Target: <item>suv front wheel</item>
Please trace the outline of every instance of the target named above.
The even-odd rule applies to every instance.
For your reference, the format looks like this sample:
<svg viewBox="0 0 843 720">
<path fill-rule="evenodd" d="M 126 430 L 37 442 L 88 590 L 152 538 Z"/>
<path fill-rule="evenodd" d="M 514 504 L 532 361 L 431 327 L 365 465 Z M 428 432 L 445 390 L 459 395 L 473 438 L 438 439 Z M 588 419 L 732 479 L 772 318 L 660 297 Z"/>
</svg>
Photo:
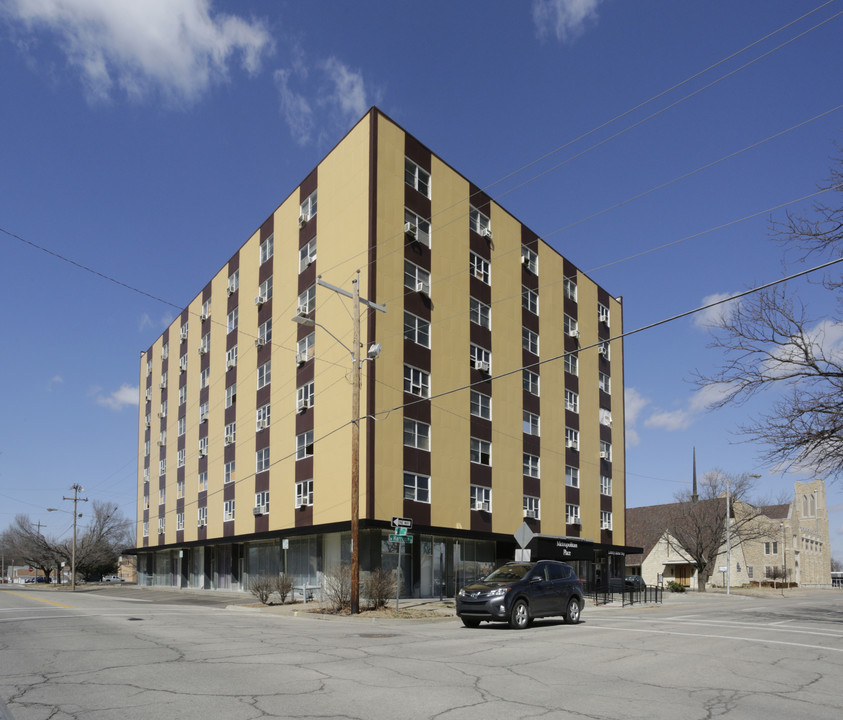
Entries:
<svg viewBox="0 0 843 720">
<path fill-rule="evenodd" d="M 530 613 L 526 602 L 522 599 L 516 601 L 512 608 L 509 623 L 512 628 L 517 629 L 525 629 L 530 623 Z"/>
<path fill-rule="evenodd" d="M 569 603 L 564 618 L 565 622 L 569 624 L 575 624 L 579 622 L 581 608 L 577 598 L 572 598 Z"/>
</svg>

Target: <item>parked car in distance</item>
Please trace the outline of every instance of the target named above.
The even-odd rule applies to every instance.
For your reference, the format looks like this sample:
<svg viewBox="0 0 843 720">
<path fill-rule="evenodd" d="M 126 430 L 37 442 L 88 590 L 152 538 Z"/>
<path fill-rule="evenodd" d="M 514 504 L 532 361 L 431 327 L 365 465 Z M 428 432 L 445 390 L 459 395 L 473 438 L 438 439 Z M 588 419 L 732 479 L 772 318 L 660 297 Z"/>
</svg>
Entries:
<svg viewBox="0 0 843 720">
<path fill-rule="evenodd" d="M 121 578 L 118 576 L 105 576 L 102 578 L 102 582 L 124 582 L 123 578 Z"/>
<path fill-rule="evenodd" d="M 541 560 L 534 562 L 510 562 L 493 571 L 490 575 L 460 589 L 457 599 L 456 613 L 466 627 L 475 628 L 483 621 L 506 621 L 515 629 L 527 628 L 536 617 L 563 616 L 566 623 L 578 623 L 584 603 L 582 584 L 571 566 L 558 561 Z"/>
<path fill-rule="evenodd" d="M 646 583 L 640 575 L 627 575 L 625 578 L 625 585 L 627 589 L 640 590 L 646 589 Z"/>
</svg>

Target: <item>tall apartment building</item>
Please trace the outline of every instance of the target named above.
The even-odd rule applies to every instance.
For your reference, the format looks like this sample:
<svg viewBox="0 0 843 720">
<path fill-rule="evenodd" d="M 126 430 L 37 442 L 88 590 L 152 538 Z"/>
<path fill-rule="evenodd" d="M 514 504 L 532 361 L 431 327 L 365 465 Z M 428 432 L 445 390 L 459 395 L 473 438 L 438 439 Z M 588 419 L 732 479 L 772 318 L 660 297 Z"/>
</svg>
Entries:
<svg viewBox="0 0 843 720">
<path fill-rule="evenodd" d="M 284 570 L 310 585 L 350 558 L 351 374 L 352 300 L 316 282 L 318 278 L 350 292 L 359 269 L 359 295 L 387 308 L 385 314 L 363 307 L 361 345 L 381 345 L 379 358 L 363 362 L 360 434 L 360 570 L 397 565 L 399 548 L 388 539 L 392 517 L 412 518 L 414 542 L 402 556 L 405 592 L 421 596 L 446 593 L 515 555 L 514 534 L 525 521 L 543 543 L 540 552 L 572 561 L 586 581 L 623 574 L 625 488 L 623 343 L 621 304 L 464 177 L 373 107 L 246 241 L 141 358 L 137 540 L 139 582 L 188 587 L 245 589 L 251 575 Z M 310 318 L 310 326 L 291 321 L 295 316 Z"/>
</svg>

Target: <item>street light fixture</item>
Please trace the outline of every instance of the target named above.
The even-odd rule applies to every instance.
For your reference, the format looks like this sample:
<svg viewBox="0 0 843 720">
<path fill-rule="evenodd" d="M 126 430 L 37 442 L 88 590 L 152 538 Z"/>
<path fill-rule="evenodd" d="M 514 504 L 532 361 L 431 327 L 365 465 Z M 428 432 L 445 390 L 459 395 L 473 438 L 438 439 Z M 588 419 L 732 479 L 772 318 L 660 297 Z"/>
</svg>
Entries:
<svg viewBox="0 0 843 720">
<path fill-rule="evenodd" d="M 364 359 L 360 357 L 361 341 L 360 343 L 361 325 L 360 304 L 385 313 L 387 308 L 359 296 L 360 271 L 357 270 L 356 277 L 353 281 L 354 291 L 350 292 L 322 280 L 321 276 L 317 276 L 317 284 L 353 300 L 353 339 L 351 349 L 324 326 L 309 317 L 299 314 L 293 317 L 292 321 L 304 326 L 321 328 L 351 354 L 352 368 L 351 453 L 351 614 L 359 614 L 359 456 L 360 438 L 359 434 L 360 406 L 361 372 L 363 362 L 376 359 L 380 355 L 381 346 L 375 343 L 370 346 Z"/>
</svg>

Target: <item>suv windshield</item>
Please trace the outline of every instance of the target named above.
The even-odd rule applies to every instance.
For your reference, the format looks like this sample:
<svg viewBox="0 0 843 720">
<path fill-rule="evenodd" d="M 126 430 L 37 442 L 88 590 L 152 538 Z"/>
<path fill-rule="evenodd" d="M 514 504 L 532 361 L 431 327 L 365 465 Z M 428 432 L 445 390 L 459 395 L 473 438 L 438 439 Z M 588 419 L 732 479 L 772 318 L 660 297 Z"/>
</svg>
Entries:
<svg viewBox="0 0 843 720">
<path fill-rule="evenodd" d="M 497 569 L 485 578 L 483 582 L 512 582 L 522 579 L 532 568 L 533 564 L 508 564 Z"/>
</svg>

